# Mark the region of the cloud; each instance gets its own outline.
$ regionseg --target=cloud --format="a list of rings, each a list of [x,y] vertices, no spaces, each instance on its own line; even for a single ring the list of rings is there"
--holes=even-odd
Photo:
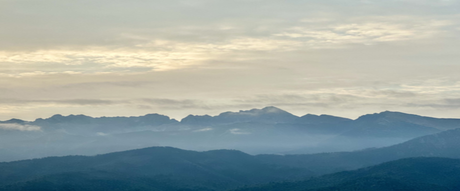
[[[115,104],[124,103],[124,101],[113,101],[109,100],[93,99],[78,99],[58,100],[35,100],[15,99],[0,99],[0,104],[11,104],[18,105],[39,104],[51,104],[72,105],[77,105],[86,106],[90,105],[94,106],[103,105],[110,105]]]
[[[174,99],[154,98],[146,98],[142,99],[139,99],[140,103],[142,103],[161,108],[176,109],[185,109],[189,108],[202,109],[207,109],[211,108],[205,102],[201,100],[181,99]]]
[[[258,95],[254,97],[250,97],[245,99],[241,99],[235,100],[235,103],[257,104],[261,106],[273,105],[276,106],[286,106],[309,107],[321,107],[319,108],[336,107],[346,105],[353,103],[362,98],[355,96],[337,93],[317,93],[311,92],[313,93],[281,94],[276,94]]]
[[[452,98],[448,99],[430,100],[426,100],[422,102],[408,103],[407,105],[408,107],[421,108],[427,108],[442,109],[447,110],[445,109],[451,110],[455,110],[460,108],[460,98]]]
[[[417,96],[418,94],[415,92],[400,90],[376,90],[370,93],[370,94],[375,96],[376,97],[397,98],[395,99],[402,98],[413,98]]]
[[[368,45],[381,42],[413,40],[435,36],[439,33],[442,27],[453,25],[453,23],[449,21],[439,20],[430,20],[423,22],[419,21],[419,18],[403,17],[398,17],[394,18],[390,17],[383,18],[378,16],[374,21],[368,21],[374,18],[368,18],[365,22],[360,19],[347,21],[344,21],[349,23],[328,24],[329,26],[320,25],[303,27],[299,26],[293,27],[281,33],[275,35],[275,36],[284,37],[301,40],[305,42],[305,47],[314,48],[343,48],[339,45],[354,44],[364,44]],[[417,20],[419,22],[414,22],[413,20]]]
[[[97,135],[95,136],[100,136],[104,137],[105,136],[109,136],[110,134],[105,133],[101,132],[99,132],[95,134]]]
[[[0,129],[8,130],[12,130],[27,131],[40,131],[41,129],[41,127],[32,125],[13,124],[12,124],[6,123],[8,124],[0,124]]]
[[[445,99],[445,102],[450,105],[457,106],[457,107],[460,106],[460,98],[456,98],[452,99]]]
[[[0,8],[0,22],[2,26],[0,33],[0,112],[3,118],[25,116],[31,119],[56,114],[82,113],[95,116],[140,115],[150,112],[164,113],[178,118],[191,114],[216,114],[223,111],[257,108],[274,105],[302,115],[307,112],[337,114],[352,117],[368,112],[405,109],[419,112],[409,104],[434,104],[437,108],[455,104],[444,100],[459,97],[458,72],[459,26],[458,1],[432,0],[400,0],[380,1],[376,0],[286,1],[260,0],[210,1],[193,1],[171,0],[167,1],[117,0],[79,1],[61,0],[20,0],[3,2]],[[443,82],[427,82],[423,80],[445,78]],[[451,107],[449,115],[459,115]]]
[[[99,106],[122,105],[137,105],[152,106],[162,108],[173,108],[177,109],[192,108],[196,108],[207,109],[209,108],[203,100],[181,99],[150,98],[143,98],[139,99],[124,100],[116,99],[113,100],[109,99],[58,99],[54,100],[48,99],[39,100],[29,99],[0,99],[0,104],[9,105],[30,105],[37,104],[39,105],[48,104],[66,106],[70,105],[79,106]]]
[[[111,49],[100,47],[88,47],[83,50],[44,50],[21,52],[0,51],[0,64],[14,69],[17,66],[22,69],[17,72],[0,72],[0,76],[13,77],[28,77],[41,75],[64,74],[90,74],[107,72],[126,73],[134,72],[163,71],[181,69],[203,64],[207,61],[217,59],[224,54],[230,54],[234,52],[247,51],[291,51],[302,47],[302,43],[296,41],[283,39],[263,38],[253,38],[245,37],[243,38],[236,38],[225,41],[218,41],[210,43],[193,42],[187,43],[178,41],[158,40],[151,40],[147,39],[142,43],[138,44],[133,47],[122,49]],[[57,65],[54,71],[44,71],[38,69],[49,69],[50,65]],[[35,66],[33,70],[24,70],[24,66]]]
[[[212,128],[204,128],[202,129],[195,130],[192,132],[202,132],[211,131],[214,129]]]
[[[229,131],[231,134],[238,135],[246,135],[251,134],[250,132],[242,131],[241,129],[235,128],[234,129],[230,129]]]
[[[91,49],[75,51],[77,50],[52,50],[29,52],[0,52],[0,64],[7,65],[15,65],[19,64],[24,65],[40,65],[59,64],[68,67],[63,67],[64,70],[69,70],[73,69],[77,71],[61,71],[61,73],[70,72],[79,73],[88,72],[92,73],[117,71],[116,68],[146,68],[148,72],[150,70],[161,71],[181,68],[197,64],[205,58],[197,52],[182,50],[177,47],[177,49],[166,51],[151,51],[129,50],[110,50],[105,49],[99,50],[92,50]],[[41,74],[45,71],[34,71],[30,72],[25,72],[17,74],[9,74],[15,76],[24,76]],[[89,71],[85,70],[87,64],[93,64],[99,66]]]

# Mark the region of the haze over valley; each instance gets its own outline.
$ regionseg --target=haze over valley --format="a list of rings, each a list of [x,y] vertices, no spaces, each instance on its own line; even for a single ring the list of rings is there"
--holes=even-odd
[[[418,137],[452,129],[460,128],[460,119],[441,119],[387,111],[379,113],[363,115],[355,120],[328,115],[315,115],[307,114],[300,117],[275,107],[270,106],[260,109],[256,109],[234,112],[225,112],[216,116],[202,115],[190,115],[178,121],[167,116],[159,114],[152,114],[136,117],[103,117],[95,118],[83,115],[75,115],[63,116],[58,114],[48,118],[29,121],[14,119],[0,122],[2,140],[0,160],[5,161],[38,158],[50,156],[81,155],[93,155],[156,146],[167,146],[190,150],[203,151],[221,149],[235,149],[251,154],[305,154],[344,151],[352,151],[394,145]]]

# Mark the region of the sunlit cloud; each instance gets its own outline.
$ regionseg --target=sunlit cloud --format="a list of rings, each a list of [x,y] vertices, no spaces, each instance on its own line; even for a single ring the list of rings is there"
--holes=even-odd
[[[336,24],[326,23],[322,26],[317,24],[309,27],[296,26],[282,33],[276,34],[276,36],[293,38],[296,39],[302,39],[306,41],[308,45],[314,48],[326,48],[342,47],[336,45],[352,44],[350,43],[371,44],[381,42],[412,40],[431,37],[439,33],[440,28],[443,27],[452,25],[453,23],[449,21],[437,20],[430,20],[423,23],[414,23],[410,21],[416,19],[402,17],[401,19],[407,22],[393,21],[397,18],[392,18],[390,17],[385,20],[381,18],[375,18],[376,21],[372,22],[366,21],[359,21],[346,24]],[[314,22],[309,20],[308,20],[302,22]],[[322,19],[316,22],[323,22]]]
[[[226,54],[236,51],[286,51],[293,50],[301,46],[300,42],[286,40],[266,39],[243,38],[241,39],[235,39],[228,42],[209,44],[199,43],[193,43],[189,44],[177,42],[163,41],[154,41],[136,45],[137,49],[119,50],[98,49],[78,50],[52,50],[29,52],[0,52],[0,65],[9,65],[8,68],[15,68],[15,64],[38,66],[49,64],[59,64],[64,66],[64,71],[55,71],[51,72],[39,71],[31,71],[19,73],[0,73],[0,75],[14,77],[22,77],[60,73],[69,74],[75,74],[88,73],[85,69],[89,63],[96,66],[91,72],[103,72],[112,71],[117,68],[144,68],[148,71],[163,71],[187,68],[194,65],[199,65],[206,61],[214,59],[218,59],[219,55]],[[78,69],[81,64],[81,71],[65,71],[72,69]]]
[[[196,52],[159,51],[155,52],[143,51],[131,51],[109,50],[94,50],[72,51],[48,50],[50,51],[24,52],[16,53],[4,52],[0,52],[0,63],[12,65],[17,64],[27,64],[31,65],[50,64],[74,65],[91,64],[98,64],[102,67],[93,72],[99,72],[109,70],[112,68],[122,68],[141,67],[148,68],[159,71],[166,70],[176,69],[192,65],[203,59],[199,57]],[[27,73],[23,73],[22,75],[27,75]],[[73,72],[71,71],[62,71],[65,72]]]

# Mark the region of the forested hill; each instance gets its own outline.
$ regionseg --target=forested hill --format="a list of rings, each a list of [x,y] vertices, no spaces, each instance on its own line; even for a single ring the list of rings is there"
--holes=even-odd
[[[154,147],[143,149],[113,153],[91,157],[77,156],[57,157],[4,163],[0,163],[0,184],[3,190],[29,190],[33,188],[40,190],[65,190],[69,188],[80,190],[128,190],[132,189],[145,190],[175,190],[195,188],[199,190],[223,190],[245,185],[267,183],[271,181],[300,180],[309,177],[313,174],[305,169],[287,167],[283,166],[268,165],[260,162],[255,157],[239,151],[229,150],[220,150],[204,152],[187,151],[169,147]]]
[[[237,191],[284,191],[286,190],[293,191],[386,191],[453,191],[460,190],[460,160],[456,159],[440,158],[425,158],[411,158],[394,161],[375,166],[352,171],[341,172],[303,181],[278,183],[273,183],[255,187],[240,189]]]
[[[386,162],[405,158],[418,157],[437,157],[460,158],[460,129],[456,129],[452,130],[446,131],[437,134],[425,136],[413,139],[403,143],[387,147],[350,152],[343,152],[327,153],[304,155],[258,155],[257,158],[269,164],[287,165],[293,167],[297,167],[306,168],[318,174],[326,174],[346,170],[352,170],[364,167],[375,165]]]

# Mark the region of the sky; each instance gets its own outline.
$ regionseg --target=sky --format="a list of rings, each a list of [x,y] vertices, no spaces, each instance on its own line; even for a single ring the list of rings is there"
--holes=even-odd
[[[8,0],[0,0],[0,120],[15,118],[30,120],[49,117],[55,114],[83,114],[93,116],[133,116],[158,113],[180,119],[190,114],[200,115],[275,106],[300,116],[307,114],[327,114],[353,118],[366,114],[390,110],[444,118],[460,118],[460,0],[454,0],[207,0]]]

